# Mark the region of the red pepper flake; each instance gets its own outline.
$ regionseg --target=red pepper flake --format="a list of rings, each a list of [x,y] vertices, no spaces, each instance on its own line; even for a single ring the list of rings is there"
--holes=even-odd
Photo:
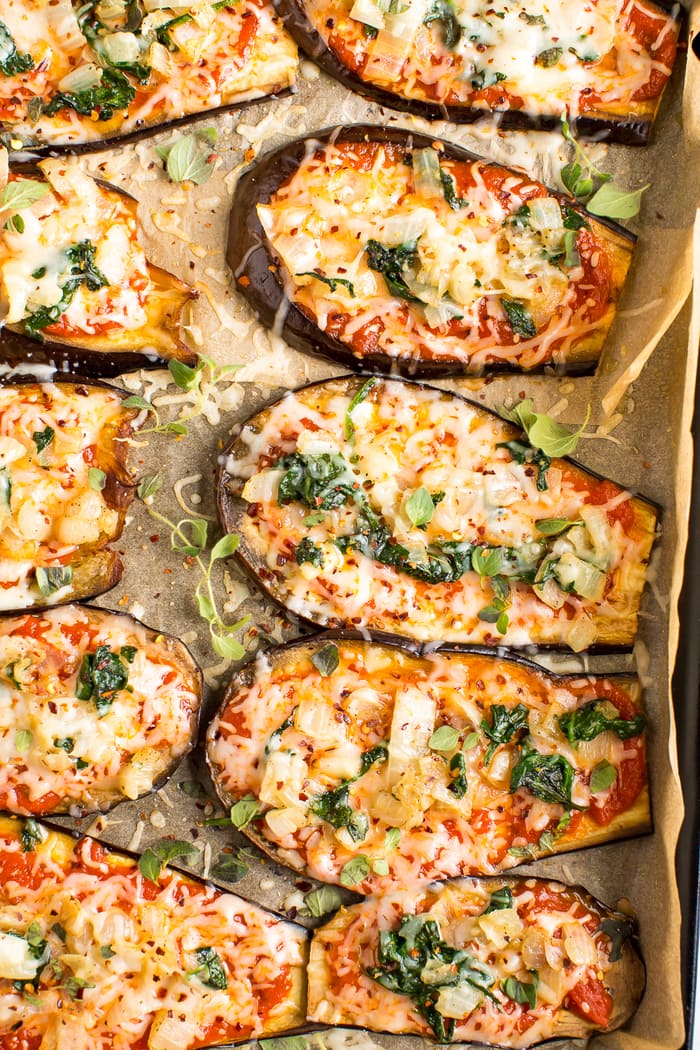
[[[159,542],[160,536],[156,533],[157,534],[152,534],[149,538],[151,542],[155,544],[155,543]]]

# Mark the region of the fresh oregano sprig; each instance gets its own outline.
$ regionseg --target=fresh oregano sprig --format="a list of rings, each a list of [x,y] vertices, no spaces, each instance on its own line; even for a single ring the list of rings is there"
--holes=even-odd
[[[572,160],[561,168],[560,174],[563,184],[575,197],[583,202],[589,212],[595,215],[615,219],[625,219],[635,217],[640,210],[642,195],[650,184],[633,191],[625,191],[614,183],[612,175],[599,169],[594,163],[572,135],[568,121],[562,116],[562,135],[573,146],[574,154]]]
[[[148,412],[154,417],[155,425],[139,429],[139,435],[154,433],[173,433],[182,437],[189,433],[188,423],[200,416],[203,412],[210,389],[243,366],[239,365],[227,365],[219,367],[211,358],[201,355],[196,366],[190,366],[173,358],[167,365],[174,384],[182,391],[195,394],[195,402],[192,410],[182,415],[177,419],[163,424],[153,403],[140,395],[131,395],[122,402],[124,408],[134,408]]]
[[[231,625],[225,624],[218,610],[212,582],[212,573],[215,563],[232,555],[238,547],[239,537],[234,534],[228,534],[219,539],[210,550],[207,563],[203,557],[208,541],[208,523],[202,519],[184,518],[175,523],[152,506],[153,497],[162,488],[162,477],[158,474],[143,476],[136,491],[150,515],[170,530],[171,549],[193,559],[201,574],[201,578],[196,587],[195,594],[199,614],[208,624],[212,646],[216,653],[226,659],[235,660],[241,659],[245,653],[244,647],[234,635],[249,623],[250,617],[246,616]]]

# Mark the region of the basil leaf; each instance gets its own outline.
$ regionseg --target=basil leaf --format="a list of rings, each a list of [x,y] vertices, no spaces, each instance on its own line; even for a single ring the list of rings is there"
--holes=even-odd
[[[50,596],[65,587],[70,586],[73,580],[73,568],[70,566],[53,566],[49,567],[38,567],[35,571],[36,581],[40,591],[46,597]]]
[[[462,745],[462,750],[467,751],[473,749],[477,745],[479,740],[479,736],[477,732],[470,732],[465,738]]]
[[[143,397],[139,395],[131,395],[122,401],[122,407],[131,408],[136,408],[150,412],[154,412],[154,408],[152,404]]]
[[[649,184],[637,190],[627,192],[620,189],[612,182],[605,182],[588,201],[586,205],[588,211],[595,215],[615,219],[622,219],[631,218],[637,215],[641,207],[642,194],[649,188]]]
[[[34,63],[31,54],[18,52],[14,39],[8,27],[4,22],[0,21],[0,72],[7,77],[15,76],[33,69]]]
[[[519,703],[516,707],[509,708],[499,704],[492,705],[490,709],[491,723],[484,718],[481,723],[481,729],[491,742],[485,756],[484,767],[488,766],[498,746],[511,741],[516,734],[528,728],[529,718],[529,709],[524,705]]]
[[[159,472],[153,475],[145,475],[140,481],[137,488],[137,493],[140,499],[145,502],[152,498],[163,486],[163,480],[162,476]]]
[[[525,749],[520,760],[511,770],[510,790],[512,794],[519,788],[525,789],[537,798],[549,803],[562,805],[566,810],[575,809],[580,810],[585,808],[572,803],[571,796],[574,780],[574,769],[565,757],[559,754],[546,755],[533,750]]]
[[[24,852],[34,851],[45,839],[45,834],[41,826],[32,818],[27,818],[24,822],[21,835],[22,847]]]
[[[14,744],[16,751],[20,754],[22,754],[29,750],[32,742],[32,733],[26,730],[20,730],[15,733]]]
[[[41,431],[37,431],[33,433],[32,437],[38,453],[39,452],[43,451],[53,440],[55,436],[55,430],[48,425]]]
[[[560,47],[551,47],[539,53],[535,58],[535,64],[547,68],[552,67],[558,64],[563,54],[563,49]]]
[[[354,286],[349,280],[338,277],[328,277],[314,271],[303,271],[295,274],[295,276],[306,276],[311,277],[327,285],[333,293],[339,285],[347,288],[350,298],[355,298]]]
[[[323,677],[329,677],[336,670],[339,665],[339,654],[336,644],[330,643],[311,655],[311,662]]]
[[[322,886],[307,893],[304,897],[304,903],[306,908],[313,917],[321,917],[337,909],[342,903],[342,896],[338,889],[332,886]]]
[[[607,761],[602,761],[592,771],[589,784],[592,794],[596,794],[601,793],[607,790],[614,784],[617,779],[617,769]]]
[[[211,562],[221,559],[227,558],[234,554],[238,548],[240,541],[238,534],[227,534],[216,543],[212,549],[210,557]]]
[[[575,450],[579,439],[582,435],[590,417],[590,405],[588,405],[585,421],[577,430],[572,431],[544,413],[538,413],[533,410],[533,403],[530,398],[517,403],[513,408],[504,410],[505,414],[524,429],[531,444],[542,451],[549,457],[559,457],[569,455]]]
[[[449,770],[452,775],[451,781],[447,788],[459,799],[464,798],[468,789],[468,784],[466,766],[465,760],[462,751],[459,751],[453,755],[449,763]]]
[[[557,536],[563,534],[571,528],[579,523],[560,518],[549,518],[547,519],[536,519],[535,524],[536,528],[542,535],[549,536]]]
[[[140,858],[138,864],[139,872],[146,878],[154,882],[158,880],[162,869],[172,860],[178,858],[189,858],[200,853],[191,843],[179,840],[164,840],[146,849]]]
[[[228,988],[228,980],[220,957],[212,947],[208,946],[196,949],[195,956],[199,967],[192,973],[205,985],[217,990],[222,990]]]
[[[409,498],[404,502],[404,509],[408,518],[414,526],[419,527],[427,525],[432,519],[435,509],[435,505],[430,493],[425,487],[421,486],[413,492]]]
[[[175,384],[184,391],[190,391],[196,387],[200,381],[201,376],[204,366],[204,362],[200,361],[196,366],[190,366],[176,359],[171,359],[168,364],[168,369]]]
[[[324,522],[326,515],[322,512],[318,512],[313,514],[309,515],[302,519],[302,524],[307,527],[312,527]]]
[[[106,960],[112,958],[116,954],[110,945],[102,945],[100,948],[100,954],[102,958]]]
[[[521,1005],[525,1005],[534,1010],[537,1004],[537,980],[532,983],[528,983],[522,982],[512,977],[509,977],[501,982],[501,988],[506,996]]]
[[[510,909],[513,905],[513,896],[510,887],[504,886],[494,891],[491,895],[489,903],[483,914],[487,914],[499,910]]]
[[[48,183],[29,179],[19,179],[7,183],[0,195],[0,208],[11,210],[15,212],[28,208],[34,203],[42,199],[51,191]]]
[[[447,725],[442,725],[435,730],[428,741],[428,745],[432,750],[441,751],[450,751],[456,749],[459,739],[459,732],[451,726]]]
[[[529,339],[534,338],[537,334],[537,329],[532,319],[529,309],[524,303],[504,297],[500,297],[500,302],[506,314],[508,322],[514,333],[519,335],[525,339]]]
[[[177,529],[171,535],[171,549],[190,557],[197,557],[207,545],[208,523],[203,519],[183,519],[178,522]],[[178,531],[181,535],[178,538]]]
[[[367,857],[360,853],[345,864],[340,873],[340,880],[342,885],[349,887],[354,886],[366,879],[370,872],[370,865]]]
[[[91,467],[88,471],[88,482],[90,487],[95,491],[99,492],[104,489],[106,482],[106,473],[99,468]]]
[[[393,851],[399,844],[401,836],[401,832],[399,828],[393,827],[388,829],[386,833],[384,847],[387,852]]]
[[[355,394],[350,402],[345,414],[345,437],[347,441],[351,440],[355,429],[352,420],[352,414],[354,410],[369,394],[379,381],[378,377],[372,377],[363,384]]]
[[[257,799],[252,795],[247,795],[235,802],[230,811],[230,819],[232,824],[241,831],[261,815],[261,807]]]
[[[166,162],[166,170],[171,180],[175,182],[191,181],[199,186],[207,181],[213,172],[216,156],[212,151],[211,142],[207,139],[203,139],[201,133],[192,133],[181,138],[169,146],[159,148],[158,153]]]
[[[249,871],[249,866],[236,855],[222,852],[211,870],[211,876],[214,878],[219,878],[232,883],[239,881],[247,875]]]
[[[611,943],[610,962],[616,962],[621,958],[623,945],[635,935],[635,925],[633,920],[621,918],[617,919],[607,918],[600,923],[600,930],[610,939]]]

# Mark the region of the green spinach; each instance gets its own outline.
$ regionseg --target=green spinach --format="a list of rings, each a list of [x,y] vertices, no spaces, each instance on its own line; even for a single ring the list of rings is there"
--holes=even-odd
[[[612,731],[623,741],[641,734],[646,725],[646,719],[642,714],[628,720],[618,717],[611,717],[606,713],[606,709],[615,705],[599,698],[590,701],[578,708],[559,717],[559,726],[571,744],[583,741],[591,741],[601,733],[607,731]]]

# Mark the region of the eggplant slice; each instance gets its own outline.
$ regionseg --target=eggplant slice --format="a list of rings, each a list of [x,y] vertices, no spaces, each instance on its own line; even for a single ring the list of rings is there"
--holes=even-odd
[[[0,127],[12,143],[44,152],[58,148],[75,152],[99,149],[207,116],[211,117],[264,98],[286,93],[295,83],[298,60],[297,48],[266,0],[166,6],[146,0],[86,0],[6,0],[0,24],[0,46],[3,56],[0,74]]]
[[[592,372],[598,363],[630,263],[635,237],[616,224],[601,222],[572,201],[519,172],[488,162],[456,146],[396,128],[360,125],[330,129],[277,149],[240,180],[230,220],[228,258],[239,288],[268,327],[281,324],[281,335],[295,347],[325,356],[351,367],[413,375],[481,374],[486,370]]]
[[[0,745],[7,749],[0,771],[0,808],[26,816],[107,809],[123,799],[136,799],[160,787],[194,745],[203,690],[201,672],[185,645],[175,638],[153,630],[128,615],[84,606],[73,605],[0,619],[0,681],[8,698],[0,719]]]
[[[105,1045],[156,1050],[186,1050],[275,1034],[299,1025],[303,1017],[307,932],[230,893],[166,868],[159,874],[123,854],[110,851],[91,838],[74,840],[30,820],[0,818],[0,992],[4,1007],[0,1024],[0,1044],[14,1045],[14,1032],[21,1027],[22,1047],[62,1046],[85,1050]]]
[[[633,676],[555,675],[526,660],[480,652],[437,650],[422,656],[406,645],[364,639],[350,632],[330,633],[270,650],[234,678],[207,733],[207,758],[218,794],[227,809],[243,796],[256,798],[261,812],[244,833],[278,860],[322,881],[353,885],[357,892],[376,893],[457,875],[492,874],[542,856],[582,848],[650,830],[640,683]],[[357,880],[351,877],[360,857],[368,861]]]
[[[103,384],[64,380],[54,383],[25,382],[0,385],[0,506],[3,527],[0,536],[0,610],[6,612],[91,598],[111,588],[121,579],[122,565],[119,556],[105,545],[121,536],[127,510],[134,493],[134,481],[127,469],[128,442],[140,410],[121,406],[127,393]]]
[[[579,135],[632,145],[646,145],[665,85],[674,65],[681,22],[679,7],[650,1],[560,0],[547,4],[510,0],[501,11],[459,0],[409,0],[396,7],[367,0],[274,0],[275,6],[300,48],[331,76],[373,102],[427,118],[467,123],[494,116],[502,130],[525,129],[551,130],[559,126],[563,113],[575,119]]]
[[[222,461],[218,481],[219,512],[225,531],[240,534],[239,557],[267,592],[291,612],[319,625],[383,631],[419,640],[520,647],[535,645],[583,650],[631,648],[637,631],[637,615],[658,516],[653,505],[567,459],[550,459],[529,445],[520,430],[486,409],[455,394],[418,383],[377,377],[341,377],[292,392],[246,421]]]
[[[309,1019],[326,1024],[362,1025],[376,1031],[422,1035],[440,1042],[462,1042],[501,1047],[526,1048],[552,1038],[586,1038],[596,1031],[609,1031],[623,1025],[635,1011],[644,989],[645,967],[632,942],[634,922],[595,899],[585,889],[543,879],[504,878],[462,879],[371,899],[342,910],[314,934],[309,957]]]
[[[13,365],[25,362],[46,363],[81,374],[110,377],[131,369],[163,367],[170,358],[193,364],[197,356],[181,339],[184,307],[198,292],[172,274],[150,263],[138,241],[137,201],[124,191],[86,175],[74,158],[43,160],[37,168],[10,172],[7,186],[26,201],[17,212],[10,207],[3,212],[7,220],[0,236],[0,308],[5,319],[0,331],[0,360]]]

